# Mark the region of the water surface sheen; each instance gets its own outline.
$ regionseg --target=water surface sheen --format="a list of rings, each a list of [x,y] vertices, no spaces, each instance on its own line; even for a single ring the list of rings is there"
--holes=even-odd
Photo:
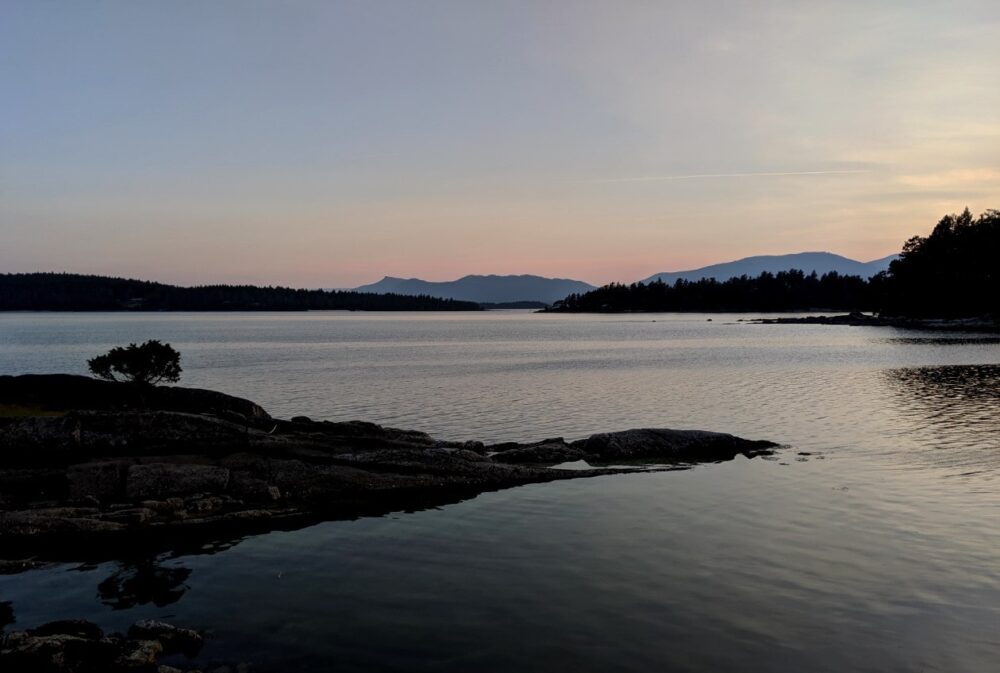
[[[275,415],[372,420],[455,439],[524,440],[643,426],[711,428],[787,444],[776,460],[744,459],[682,471],[590,479],[505,490],[439,509],[325,524],[157,556],[57,566],[0,579],[0,600],[11,601],[20,627],[64,616],[85,616],[113,629],[149,616],[213,632],[203,656],[258,661],[285,670],[399,671],[706,671],[992,671],[1000,661],[1000,350],[996,337],[833,326],[751,325],[720,315],[565,316],[504,312],[477,315],[316,313],[304,314],[0,314],[0,373],[83,371],[85,359],[121,343],[159,337],[183,352],[184,384],[217,389],[258,400]]]

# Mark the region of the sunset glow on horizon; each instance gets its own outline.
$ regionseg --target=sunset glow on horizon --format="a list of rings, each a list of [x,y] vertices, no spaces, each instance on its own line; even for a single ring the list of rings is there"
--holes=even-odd
[[[132,277],[188,285],[224,282],[348,288],[389,276],[447,280],[470,274],[534,274],[603,284],[757,255],[826,250],[865,261],[896,253],[909,236],[927,233],[945,213],[1000,207],[1000,6],[995,2],[476,3],[222,2],[5,3],[0,24],[0,82],[6,95],[0,114],[0,272],[61,271]]]

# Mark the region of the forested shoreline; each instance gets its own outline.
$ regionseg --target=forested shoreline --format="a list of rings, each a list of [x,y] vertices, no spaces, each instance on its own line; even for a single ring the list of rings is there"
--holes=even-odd
[[[774,274],[766,272],[756,277],[743,276],[722,282],[710,279],[695,281],[678,280],[672,285],[658,280],[650,283],[611,284],[584,294],[573,294],[547,310],[555,312],[771,312],[811,309],[848,310],[873,310],[876,304],[874,285],[856,276],[842,276],[834,272],[820,276],[814,273],[807,275],[798,269]]]
[[[300,289],[243,285],[213,285],[185,287],[140,280],[62,273],[27,273],[23,274],[0,274],[0,310],[8,311],[269,311],[337,310],[380,311],[476,311],[482,308],[476,303],[422,296]]]
[[[794,270],[728,279],[624,284],[613,283],[585,293],[572,294],[544,310],[555,312],[773,312],[809,310],[867,311],[890,317],[917,318],[962,318],[1000,315],[1000,210],[987,210],[976,219],[967,209],[960,214],[944,216],[927,237],[915,236],[905,242],[900,255],[887,270],[868,279],[831,273],[821,275]],[[0,274],[0,310],[85,311],[221,311],[286,310],[469,311],[487,308],[539,306],[531,301],[492,305],[434,297],[236,285],[183,287],[140,280],[62,273]]]
[[[662,282],[607,285],[587,293],[570,295],[547,310],[555,312],[772,312],[805,310],[872,311],[884,316],[908,318],[964,318],[985,316],[1000,317],[1000,210],[987,210],[975,219],[967,208],[961,214],[944,216],[927,237],[915,236],[905,242],[899,258],[891,263],[889,270],[867,279],[830,273],[820,276],[796,270],[762,274],[756,277],[743,276],[723,281],[704,279],[694,282],[679,280],[671,286]]]

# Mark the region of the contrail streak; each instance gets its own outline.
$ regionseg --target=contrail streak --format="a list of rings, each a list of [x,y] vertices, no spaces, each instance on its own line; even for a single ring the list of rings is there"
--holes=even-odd
[[[748,172],[726,173],[711,173],[697,174],[631,177],[584,180],[576,180],[573,182],[600,183],[651,182],[656,181],[669,181],[714,178],[763,177],[786,176],[838,175],[871,173],[871,170],[830,170],[828,171],[799,171],[777,172]]]

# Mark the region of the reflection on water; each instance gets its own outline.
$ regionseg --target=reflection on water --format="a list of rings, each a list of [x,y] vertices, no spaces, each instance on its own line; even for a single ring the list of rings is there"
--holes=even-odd
[[[887,370],[884,375],[898,386],[901,395],[934,410],[941,405],[948,406],[956,405],[965,408],[972,404],[994,404],[1000,401],[1000,365],[966,365],[964,366],[938,366]]]
[[[5,627],[16,622],[12,605],[9,601],[0,601],[0,632],[2,632]]]
[[[136,562],[119,562],[117,570],[104,580],[97,587],[101,602],[115,610],[125,610],[150,603],[158,607],[163,607],[177,602],[189,588],[185,583],[192,571],[186,567],[163,567],[154,559],[147,559]]]
[[[964,365],[909,368],[886,370],[881,374],[894,397],[893,406],[910,434],[904,453],[926,465],[960,470],[959,474],[982,474],[991,478],[1000,466],[1000,365]]]

